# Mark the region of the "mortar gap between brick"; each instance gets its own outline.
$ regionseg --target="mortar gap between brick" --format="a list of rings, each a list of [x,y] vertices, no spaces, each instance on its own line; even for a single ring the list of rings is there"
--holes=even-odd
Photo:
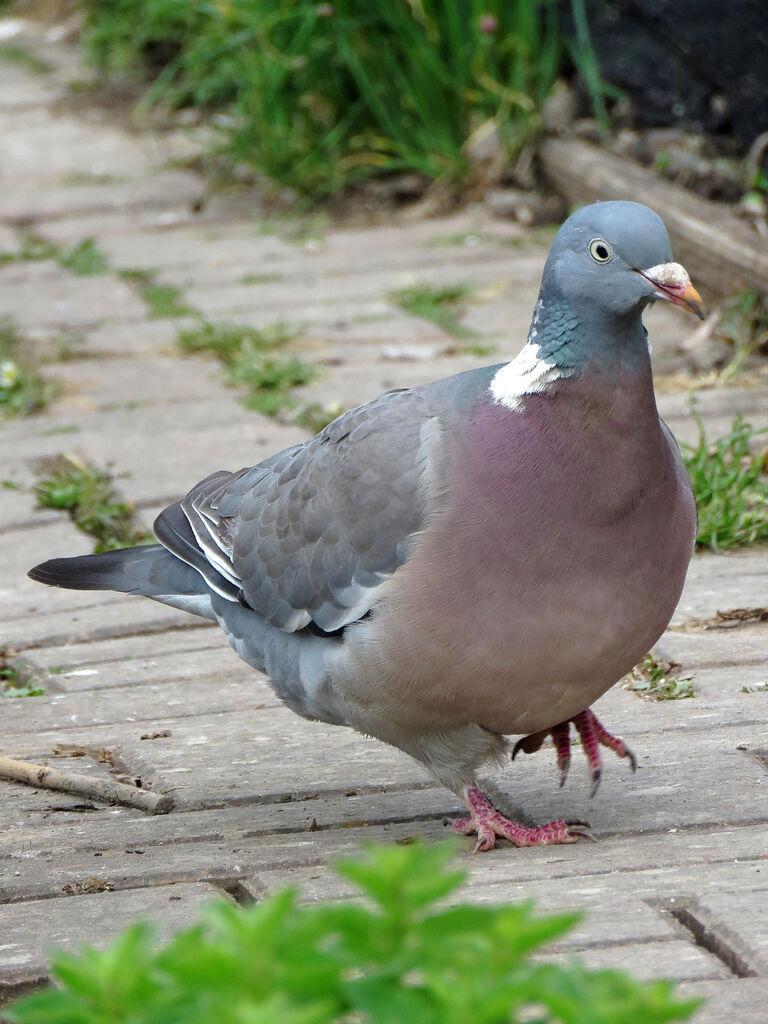
[[[234,900],[234,902],[240,906],[250,906],[257,902],[257,897],[242,880],[234,878],[210,879],[210,884],[224,892]]]
[[[719,959],[732,974],[738,978],[757,977],[758,973],[739,952],[735,949],[704,920],[693,900],[689,902],[684,898],[670,898],[657,901],[649,901],[656,909],[673,918],[689,935],[695,944]]]

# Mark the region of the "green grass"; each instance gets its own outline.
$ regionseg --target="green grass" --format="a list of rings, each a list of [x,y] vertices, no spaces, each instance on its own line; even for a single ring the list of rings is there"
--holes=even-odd
[[[639,665],[635,667],[624,684],[626,688],[649,700],[664,701],[691,698],[695,695],[691,677],[681,677],[676,673],[680,666],[672,662],[663,663],[655,659],[651,654],[647,654]]]
[[[70,454],[55,459],[46,473],[37,480],[35,491],[39,507],[67,510],[76,527],[96,540],[94,551],[99,552],[154,541],[154,537],[136,524],[133,506],[117,497],[110,474]]]
[[[738,416],[728,434],[713,441],[707,439],[702,421],[694,412],[699,431],[698,444],[694,446],[683,443],[681,447],[696,499],[699,520],[696,543],[699,547],[719,550],[768,541],[768,451],[764,445],[755,448],[754,439],[768,434],[768,428],[756,430]]]
[[[119,271],[119,276],[133,285],[138,291],[146,305],[149,316],[154,319],[196,316],[197,312],[183,300],[181,289],[173,285],[158,284],[155,279],[155,271],[138,268],[127,268]]]
[[[495,353],[498,349],[495,345],[488,343],[470,343],[462,345],[454,345],[441,351],[446,355],[471,355],[478,358],[485,358]]]
[[[465,0],[459,4],[433,0],[336,0],[330,4],[311,0],[243,0],[227,3],[162,0],[84,0],[86,15],[85,40],[91,59],[102,67],[150,83],[143,105],[190,106],[221,112],[219,153],[231,164],[250,164],[277,184],[312,198],[324,197],[371,176],[407,172],[459,186],[473,174],[465,143],[476,129],[494,119],[504,153],[511,158],[540,131],[539,109],[558,79],[576,65],[587,85],[597,117],[604,118],[603,90],[581,0],[571,0],[571,18],[550,0]]]
[[[121,183],[127,180],[125,176],[108,173],[97,173],[81,170],[72,170],[61,175],[59,182],[62,186],[70,188],[86,186],[97,186]]]
[[[297,401],[293,393],[295,388],[310,383],[317,375],[317,368],[294,355],[285,354],[279,351],[296,336],[298,330],[281,322],[261,329],[235,324],[215,324],[201,319],[197,325],[179,332],[178,339],[180,346],[188,352],[207,352],[217,357],[223,365],[225,380],[231,385],[245,388],[246,392],[242,399],[246,407],[270,416],[295,408]]]
[[[56,360],[63,362],[75,361],[92,358],[92,353],[87,350],[86,343],[87,339],[82,331],[74,329],[63,330],[56,341]]]
[[[28,361],[28,357],[25,353],[25,339],[9,319],[0,319],[0,421],[35,414],[45,408],[57,391],[57,386],[54,382],[46,381]]]
[[[577,912],[537,915],[530,901],[520,904],[456,903],[455,892],[466,876],[448,866],[455,844],[443,843],[427,847],[417,844],[368,847],[361,856],[336,863],[334,870],[366,898],[300,905],[295,889],[283,889],[244,909],[218,899],[204,910],[202,920],[160,945],[148,924],[133,924],[103,951],[86,945],[79,954],[59,952],[53,955],[52,972],[56,985],[3,1009],[9,1024],[189,1024],[207,1022],[225,1024],[463,1024],[513,1024],[655,1024],[691,1018],[702,1000],[679,1000],[670,981],[637,982],[625,971],[588,968],[575,956],[562,963],[536,962],[534,955],[574,928],[583,915]]]
[[[107,257],[96,245],[92,239],[86,238],[72,247],[59,249],[57,258],[61,266],[80,276],[95,276],[108,272],[109,264]]]
[[[0,694],[7,698],[19,698],[40,696],[44,694],[45,690],[37,684],[34,672],[24,660],[10,661],[7,651],[0,651]]]
[[[284,275],[277,273],[264,273],[260,274],[252,273],[248,273],[241,276],[238,281],[238,284],[245,285],[256,285],[277,282],[283,280]]]
[[[742,686],[740,692],[745,693],[768,693],[768,682],[761,683],[758,683],[752,686]]]
[[[294,415],[293,420],[296,424],[310,431],[313,435],[318,433],[326,426],[344,412],[345,408],[337,403],[324,404],[317,401],[302,404]]]
[[[51,66],[45,61],[26,47],[16,43],[2,43],[0,47],[0,61],[18,66],[37,75],[47,74],[51,70]]]
[[[121,277],[135,286],[147,306],[148,315],[152,318],[177,318],[197,315],[195,310],[183,301],[181,289],[173,285],[158,284],[155,279],[155,272],[150,270],[129,268],[118,271]]]
[[[83,276],[92,276],[106,273],[109,268],[108,259],[91,238],[86,238],[71,246],[60,246],[34,232],[28,232],[23,236],[19,250],[0,253],[0,263],[53,260],[76,275]]]
[[[67,435],[80,432],[82,428],[77,424],[64,424],[62,425],[50,428],[42,432],[42,436],[58,436]]]
[[[391,300],[400,308],[410,314],[433,322],[449,335],[459,338],[475,337],[475,333],[462,324],[460,317],[461,313],[461,302],[472,293],[473,287],[466,283],[460,282],[444,286],[432,286],[424,284],[418,284],[401,289],[390,294]]]
[[[732,346],[733,355],[729,363],[718,373],[717,384],[723,385],[741,370],[745,361],[751,356],[760,351],[768,351],[768,310],[763,299],[755,290],[748,289],[737,293],[724,305],[721,321],[716,334]]]
[[[195,311],[183,301],[181,289],[172,285],[148,284],[142,287],[141,292],[151,318],[177,318],[192,315]]]

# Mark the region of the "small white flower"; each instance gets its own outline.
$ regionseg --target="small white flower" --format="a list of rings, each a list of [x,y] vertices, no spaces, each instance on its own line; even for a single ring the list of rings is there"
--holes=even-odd
[[[19,369],[16,363],[12,361],[0,362],[0,388],[8,389],[12,388],[19,378]]]

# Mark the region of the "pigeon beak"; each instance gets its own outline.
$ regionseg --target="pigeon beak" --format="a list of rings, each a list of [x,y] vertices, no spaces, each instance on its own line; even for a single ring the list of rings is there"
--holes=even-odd
[[[682,265],[675,263],[665,263],[638,272],[655,287],[655,298],[668,301],[696,315],[703,320],[705,316],[701,297],[691,283],[688,273]]]

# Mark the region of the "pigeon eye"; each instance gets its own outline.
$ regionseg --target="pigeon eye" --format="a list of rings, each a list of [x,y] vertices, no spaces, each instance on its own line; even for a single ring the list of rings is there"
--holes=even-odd
[[[611,259],[613,254],[611,248],[607,242],[600,238],[592,240],[589,244],[589,252],[592,259],[599,263],[606,263]]]

